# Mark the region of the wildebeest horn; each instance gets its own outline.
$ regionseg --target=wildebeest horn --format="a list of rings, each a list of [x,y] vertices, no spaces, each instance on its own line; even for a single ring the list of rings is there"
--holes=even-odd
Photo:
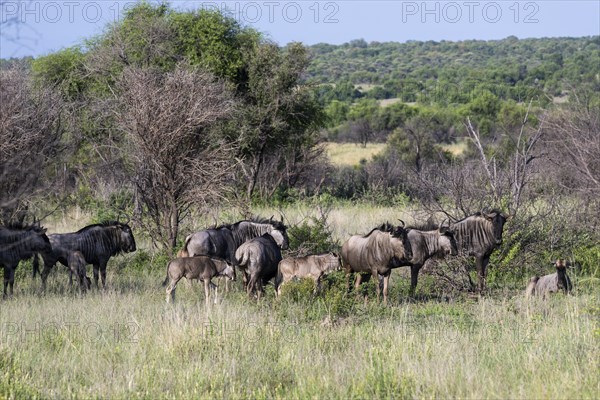
[[[400,221],[402,229],[403,228],[405,227],[405,222],[403,221],[404,220],[398,219]]]

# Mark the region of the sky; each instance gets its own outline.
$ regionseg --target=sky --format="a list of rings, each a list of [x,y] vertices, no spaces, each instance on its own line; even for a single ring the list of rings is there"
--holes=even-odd
[[[200,1],[169,1],[172,6],[181,10],[189,10],[201,7],[223,10],[244,25],[254,27],[282,46],[294,40],[310,45],[321,42],[339,44],[356,39],[379,42],[416,40],[451,41],[475,39],[491,40],[504,38],[513,35],[519,38],[568,36],[575,37],[600,35],[600,0],[506,1],[367,1],[361,0],[311,1]],[[0,0],[0,58],[44,55],[60,49],[82,43],[84,39],[102,33],[107,25],[121,18],[124,12],[135,1],[107,0]]]

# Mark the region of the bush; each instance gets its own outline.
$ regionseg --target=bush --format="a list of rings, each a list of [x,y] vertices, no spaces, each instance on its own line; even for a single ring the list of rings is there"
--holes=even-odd
[[[319,254],[337,250],[341,246],[333,238],[332,233],[327,221],[327,212],[322,211],[320,217],[312,217],[298,225],[288,228],[288,234],[290,241],[290,249],[294,249],[287,254],[294,256],[303,256],[313,254]]]

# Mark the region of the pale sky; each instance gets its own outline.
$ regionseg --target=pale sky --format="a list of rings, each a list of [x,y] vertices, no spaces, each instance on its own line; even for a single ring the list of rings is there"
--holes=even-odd
[[[291,41],[299,41],[308,45],[322,42],[338,44],[362,38],[368,41],[380,41],[435,40],[501,39],[511,35],[521,38],[570,36],[575,37],[600,35],[600,0],[563,1],[377,1],[315,1],[170,1],[176,9],[216,8],[229,11],[242,24],[256,28],[283,46]],[[124,9],[135,2],[116,0],[28,0],[0,0],[0,57],[4,58],[30,55],[37,56],[81,43],[83,39],[101,33],[107,24],[121,17]],[[11,24],[15,17],[20,24]]]

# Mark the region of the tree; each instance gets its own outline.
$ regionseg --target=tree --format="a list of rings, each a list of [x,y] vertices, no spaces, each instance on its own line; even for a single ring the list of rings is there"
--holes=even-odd
[[[570,97],[569,104],[564,108],[556,110],[548,120],[548,145],[551,150],[550,159],[554,164],[559,166],[564,178],[559,182],[569,189],[580,193],[588,197],[597,199],[600,194],[600,97],[592,91],[582,89],[573,91]]]
[[[0,221],[6,222],[13,219],[27,209],[28,205],[34,197],[47,193],[52,186],[52,172],[49,166],[60,163],[59,155],[63,147],[61,141],[66,119],[64,106],[59,95],[49,88],[35,88],[27,72],[21,69],[0,70],[0,206],[1,210]]]
[[[239,156],[245,181],[246,194],[248,198],[252,197],[257,186],[262,182],[267,195],[271,195],[283,183],[294,185],[299,176],[320,151],[316,146],[318,138],[318,129],[324,125],[325,115],[318,102],[313,88],[300,82],[308,63],[307,49],[299,43],[290,44],[284,51],[272,43],[263,43],[248,49],[245,55],[247,66],[247,85],[241,95],[242,104],[240,118],[237,122],[238,127],[231,133],[240,138],[240,151]],[[265,168],[272,172],[269,176],[262,175]],[[268,165],[276,167],[271,169]]]
[[[229,117],[234,107],[231,93],[210,74],[185,64],[178,64],[172,72],[164,72],[157,68],[130,67],[125,69],[122,77],[117,84],[120,94],[114,103],[114,111],[117,127],[125,134],[126,145],[123,149],[126,153],[130,170],[128,176],[135,189],[136,197],[146,218],[140,221],[153,239],[170,249],[176,248],[180,221],[192,205],[200,206],[205,205],[225,196],[228,185],[226,179],[236,166],[233,160],[235,146],[227,142],[213,129],[217,123]]]

